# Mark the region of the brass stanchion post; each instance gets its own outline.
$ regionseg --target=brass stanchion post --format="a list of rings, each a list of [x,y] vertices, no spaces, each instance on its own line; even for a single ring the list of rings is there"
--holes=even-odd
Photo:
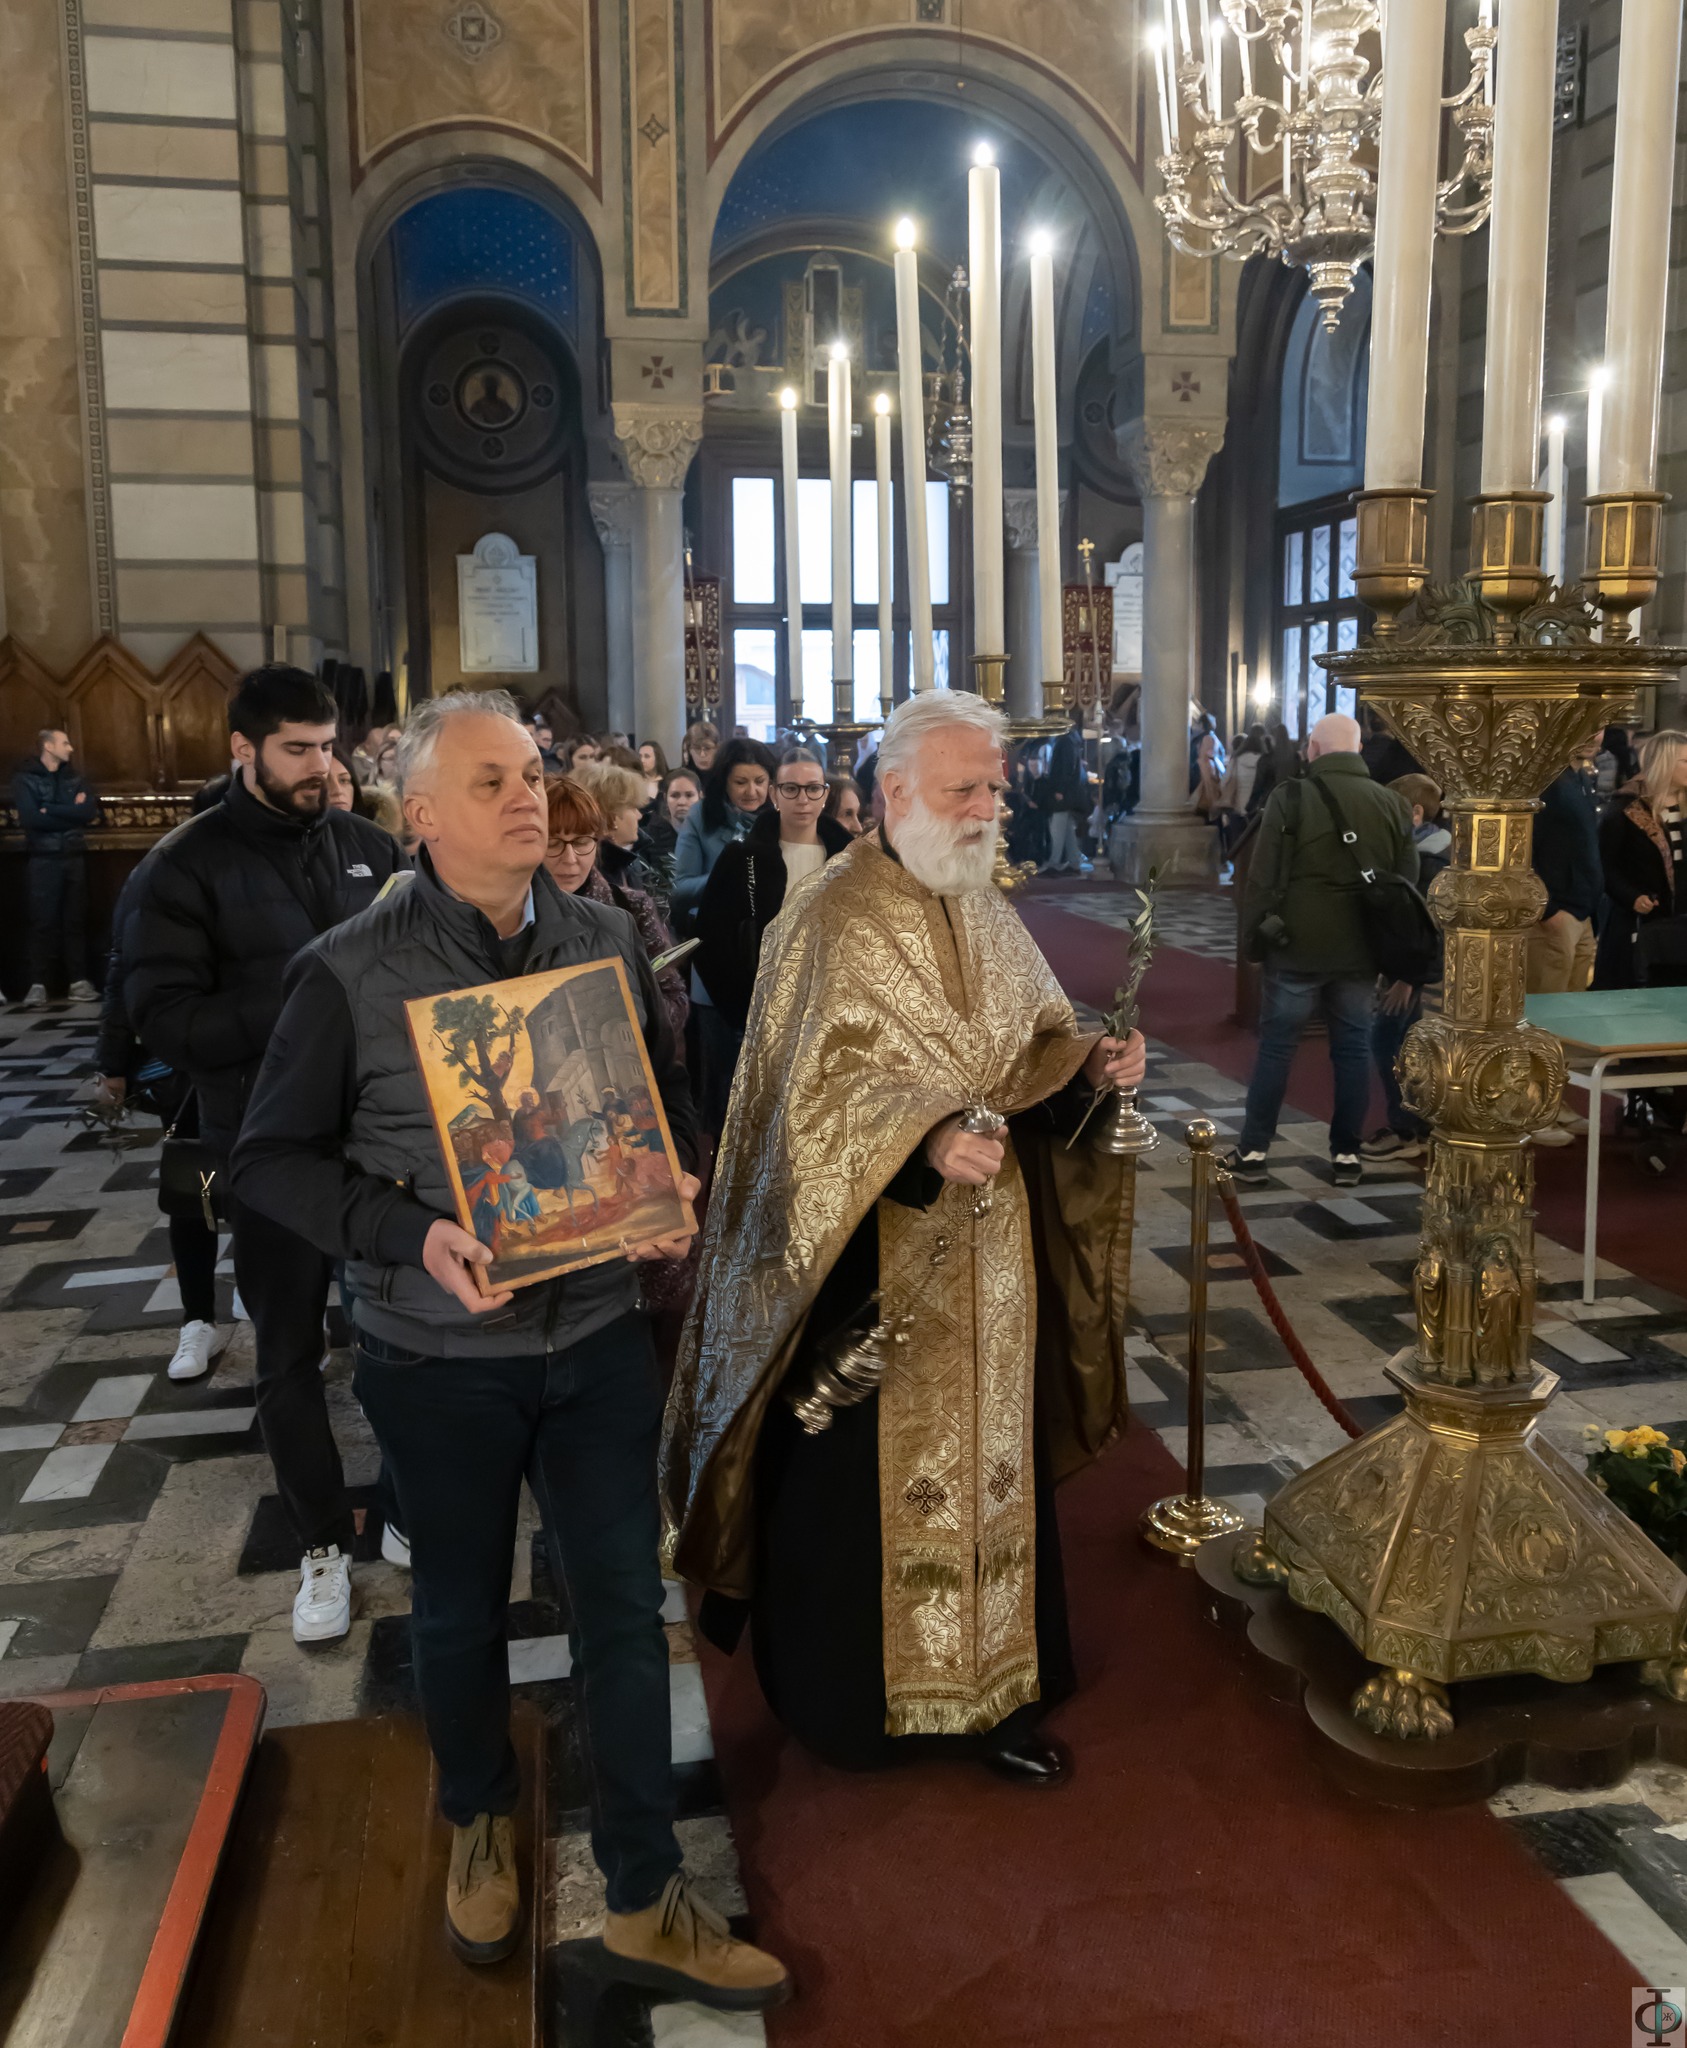
[[[1210,1190],[1216,1127],[1210,1120],[1196,1119],[1185,1128],[1191,1163],[1191,1247],[1188,1364],[1188,1419],[1185,1492],[1156,1501],[1144,1513],[1138,1527],[1145,1543],[1187,1565],[1203,1544],[1218,1536],[1236,1533],[1243,1527],[1243,1517],[1226,1503],[1204,1497],[1204,1366]]]

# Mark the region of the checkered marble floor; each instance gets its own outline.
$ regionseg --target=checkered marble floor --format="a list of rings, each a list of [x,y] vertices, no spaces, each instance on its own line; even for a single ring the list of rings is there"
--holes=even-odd
[[[408,1574],[379,1558],[378,1450],[350,1391],[350,1354],[330,1353],[324,1379],[357,1523],[353,1628],[342,1642],[304,1652],[293,1643],[290,1623],[299,1565],[256,1425],[250,1325],[235,1320],[227,1245],[218,1268],[218,1320],[234,1334],[207,1379],[176,1385],[165,1376],[181,1314],[165,1228],[157,1208],[158,1126],[137,1120],[138,1145],[118,1149],[82,1122],[96,1029],[92,1008],[58,1004],[42,1012],[0,1012],[0,1697],[216,1671],[242,1670],[265,1685],[270,1726],[313,1722],[413,1708]],[[587,1797],[574,1712],[566,1611],[550,1576],[532,1502],[525,1495],[507,1621],[511,1681],[544,1710],[551,1732],[550,1941],[560,1944],[598,1931],[604,1900],[587,1841]],[[669,1640],[674,1759],[687,1864],[723,1911],[742,1914],[745,1903],[715,1764],[699,1666],[680,1587],[670,1585],[663,1615]],[[654,2016],[656,2041],[698,2048],[765,2040],[761,2022],[674,2004]]]
[[[356,1620],[346,1641],[307,1655],[291,1642],[296,1565],[254,1421],[250,1328],[241,1322],[208,1379],[175,1386],[164,1375],[180,1312],[156,1196],[156,1127],[121,1152],[81,1121],[95,1028],[91,1010],[0,1013],[0,1695],[236,1668],[262,1680],[276,1725],[348,1717],[411,1705],[407,1575],[380,1561],[375,1445],[350,1392],[350,1358],[331,1354],[325,1384],[359,1519]],[[1271,1184],[1241,1194],[1289,1315],[1338,1394],[1368,1424],[1399,1405],[1381,1368],[1407,1340],[1420,1182],[1410,1170],[1374,1168],[1356,1191],[1332,1186],[1323,1127],[1289,1112],[1273,1155]],[[1523,1789],[1493,1803],[1653,1984],[1687,1982],[1687,1771],[1648,1765],[1608,1792],[1578,1795]],[[1563,1380],[1545,1428],[1573,1456],[1584,1426],[1652,1421],[1687,1442],[1687,1302],[1602,1261],[1598,1302],[1579,1302],[1579,1256],[1543,1239],[1537,1357]],[[1244,1090],[1235,1081],[1156,1043],[1142,1100],[1166,1141],[1141,1167],[1129,1380],[1138,1414],[1177,1456],[1185,1449],[1189,1196],[1181,1133],[1197,1113],[1233,1138]],[[1286,1359],[1219,1222],[1209,1254],[1208,1486],[1253,1516],[1284,1479],[1345,1441]],[[565,1942],[595,1927],[602,1898],[588,1852],[564,1613],[526,1502],[507,1621],[512,1680],[545,1708],[554,1732],[551,1938]],[[729,1911],[743,1908],[696,1658],[678,1587],[668,1601],[676,1766],[687,1860]],[[695,2045],[761,2038],[759,2026],[679,2006],[657,2016],[657,2039]],[[233,1317],[226,1259],[219,1280],[219,1316]]]
[[[1157,893],[1156,920],[1160,943],[1228,963],[1234,961],[1236,938],[1236,900],[1229,886],[1167,888]],[[1114,881],[1104,862],[1097,862],[1092,875],[1084,879],[1052,878],[1029,885],[1028,900],[1049,901],[1061,909],[1119,930],[1128,930],[1140,908],[1137,890]]]

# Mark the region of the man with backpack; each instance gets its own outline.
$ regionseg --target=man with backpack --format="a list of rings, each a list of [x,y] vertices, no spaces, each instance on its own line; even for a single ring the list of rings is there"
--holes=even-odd
[[[1307,740],[1308,774],[1274,788],[1265,807],[1244,898],[1240,935],[1246,955],[1264,964],[1259,1047],[1238,1145],[1225,1162],[1237,1181],[1256,1186],[1269,1180],[1267,1162],[1298,1041],[1315,1008],[1325,1015],[1335,1085],[1330,1150],[1335,1185],[1354,1186],[1361,1178],[1360,1142],[1370,1094],[1373,996],[1379,971],[1400,979],[1390,942],[1402,925],[1409,938],[1428,917],[1412,889],[1420,866],[1405,798],[1373,781],[1360,755],[1361,729],[1353,718],[1332,713],[1315,723]]]

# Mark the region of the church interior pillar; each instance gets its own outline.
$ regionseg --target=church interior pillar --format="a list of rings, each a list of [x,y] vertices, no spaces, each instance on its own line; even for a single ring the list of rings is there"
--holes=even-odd
[[[630,402],[613,405],[615,430],[635,491],[631,554],[634,741],[655,740],[677,759],[685,725],[684,650],[684,530],[682,493],[686,473],[702,437],[701,409]]]
[[[1215,871],[1216,837],[1190,808],[1188,782],[1189,709],[1194,672],[1195,500],[1208,463],[1222,442],[1222,426],[1162,422],[1143,419],[1120,431],[1120,450],[1138,475],[1144,510],[1142,675],[1140,721],[1142,740],[1141,802],[1121,829],[1124,880],[1139,881],[1155,866],[1164,882],[1203,881]]]
[[[617,483],[594,483],[587,489],[590,508],[603,551],[606,640],[606,692],[608,729],[633,734],[637,723],[634,679],[636,675],[632,549],[637,508],[635,486]]]

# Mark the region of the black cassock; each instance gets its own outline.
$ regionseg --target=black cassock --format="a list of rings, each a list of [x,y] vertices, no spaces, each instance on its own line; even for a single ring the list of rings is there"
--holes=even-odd
[[[701,1602],[700,1623],[709,1640],[730,1653],[748,1620],[757,1673],[764,1695],[782,1724],[811,1752],[834,1767],[862,1770],[931,1757],[975,1757],[1023,1736],[1075,1686],[1053,1487],[1040,1417],[1034,1418],[1035,1618],[1040,1694],[987,1732],[892,1737],[886,1733],[877,1397],[835,1412],[830,1429],[811,1436],[792,1413],[786,1395],[811,1387],[817,1352],[847,1328],[864,1328],[877,1318],[869,1305],[878,1283],[877,1209],[863,1219],[820,1289],[788,1372],[763,1421],[754,1465],[755,1584],[748,1602],[710,1591]],[[903,1166],[880,1198],[923,1209],[936,1200],[943,1184],[920,1148]],[[1093,1092],[1080,1081],[1026,1114],[1067,1130],[1091,1103]]]

